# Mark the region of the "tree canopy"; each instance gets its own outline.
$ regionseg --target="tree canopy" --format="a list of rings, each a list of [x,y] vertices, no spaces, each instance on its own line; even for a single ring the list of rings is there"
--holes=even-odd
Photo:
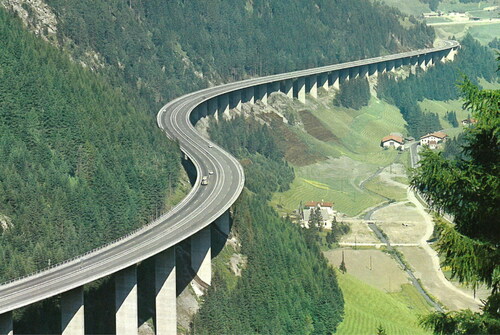
[[[481,90],[466,77],[460,85],[465,107],[478,122],[466,130],[462,155],[451,159],[444,158],[442,154],[428,150],[424,152],[420,167],[414,171],[411,180],[412,187],[421,192],[433,209],[453,215],[454,225],[440,222],[437,227],[440,232],[438,243],[439,250],[445,257],[444,264],[451,267],[453,277],[464,283],[473,287],[484,284],[491,289],[491,294],[484,306],[482,314],[469,311],[432,314],[423,320],[423,324],[438,333],[463,334],[492,334],[500,333],[500,294],[499,290],[500,280],[500,227],[499,223],[500,211],[500,90]]]

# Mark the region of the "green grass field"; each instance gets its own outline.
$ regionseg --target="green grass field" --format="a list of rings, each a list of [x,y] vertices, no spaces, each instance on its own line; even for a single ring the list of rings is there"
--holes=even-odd
[[[390,184],[386,183],[381,177],[377,177],[364,184],[366,188],[371,191],[385,196],[396,201],[401,201],[406,200],[407,196],[407,192],[405,188]]]
[[[441,124],[446,134],[448,134],[451,138],[456,136],[463,131],[463,126],[461,125],[461,121],[469,116],[470,112],[462,109],[462,104],[461,100],[440,101],[430,100],[426,99],[418,104],[424,112],[428,112],[437,113],[439,116]],[[458,128],[453,128],[451,124],[445,119],[445,115],[449,110],[449,112],[453,111],[456,113],[459,124]]]
[[[381,138],[393,132],[405,133],[405,123],[397,108],[375,98],[371,98],[370,105],[357,111],[333,106],[329,108],[322,104],[319,108],[309,111],[317,119],[312,122],[317,126],[308,128],[308,132],[295,129],[297,136],[313,150],[330,159],[304,166],[295,166],[296,178],[288,191],[274,195],[271,204],[282,213],[289,213],[298,207],[300,202],[321,200],[334,202],[335,209],[350,216],[357,215],[365,209],[381,203],[385,199],[360,189],[358,185],[365,179],[377,171],[379,167],[388,165],[398,159],[398,153],[393,150],[382,150],[380,146]],[[320,134],[324,134],[325,130],[332,134],[335,140],[324,142],[319,140]]]
[[[431,334],[418,326],[418,315],[426,314],[429,310],[429,308],[423,299],[416,291],[414,287],[410,285],[403,285],[401,291],[396,293],[386,293],[362,282],[347,273],[342,275],[338,270],[337,275],[339,284],[344,296],[345,304],[345,311],[344,320],[340,325],[336,333],[342,335],[354,334],[358,335],[367,334],[376,334],[379,324],[385,329],[387,334],[410,335],[427,334]]]

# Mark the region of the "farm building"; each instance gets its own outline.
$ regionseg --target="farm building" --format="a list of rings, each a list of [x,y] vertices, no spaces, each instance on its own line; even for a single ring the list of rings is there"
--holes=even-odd
[[[392,148],[402,150],[404,149],[404,141],[403,137],[396,135],[390,135],[383,138],[382,138],[381,142],[381,146],[385,148]]]
[[[435,132],[422,136],[420,140],[420,144],[424,146],[428,146],[431,149],[436,149],[439,143],[445,142],[447,136],[445,133],[441,132]]]

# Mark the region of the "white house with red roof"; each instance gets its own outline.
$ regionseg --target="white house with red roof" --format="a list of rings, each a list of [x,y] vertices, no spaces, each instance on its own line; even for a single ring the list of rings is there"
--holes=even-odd
[[[403,137],[396,135],[389,135],[382,138],[381,142],[381,146],[385,148],[392,148],[400,150],[404,150],[404,141]]]
[[[441,143],[445,142],[448,135],[443,132],[435,132],[433,133],[427,134],[421,137],[420,142],[421,146],[427,146],[431,149],[436,149],[440,143]]]

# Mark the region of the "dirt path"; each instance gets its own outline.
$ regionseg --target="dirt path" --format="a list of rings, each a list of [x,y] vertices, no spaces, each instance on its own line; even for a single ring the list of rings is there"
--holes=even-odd
[[[436,251],[431,248],[427,241],[431,237],[433,230],[433,223],[431,215],[427,213],[424,207],[417,199],[414,193],[408,188],[408,200],[414,204],[421,215],[424,219],[425,223],[425,232],[419,242],[420,247],[428,258],[426,261],[421,253],[412,256],[410,252],[404,252],[406,258],[414,269],[416,274],[420,275],[420,279],[426,289],[431,294],[440,300],[448,309],[453,310],[463,308],[470,308],[477,311],[482,302],[454,285],[445,277],[441,270],[439,258]]]

